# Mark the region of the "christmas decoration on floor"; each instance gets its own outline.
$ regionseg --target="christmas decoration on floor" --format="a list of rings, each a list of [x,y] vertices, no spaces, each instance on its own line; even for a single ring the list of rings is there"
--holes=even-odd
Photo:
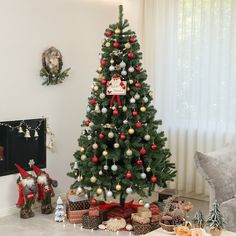
[[[43,54],[42,55],[42,64],[43,66],[40,72],[40,76],[44,79],[43,85],[55,85],[63,82],[65,78],[69,76],[68,73],[70,69],[70,68],[65,69],[67,70],[61,71],[63,66],[62,55],[60,51],[54,47],[50,47],[49,49],[45,50]]]
[[[50,178],[49,174],[42,170],[34,164],[33,163],[32,167],[37,177],[37,185],[38,195],[37,199],[40,203],[41,201],[41,213],[44,214],[48,214],[52,213],[54,209],[53,209],[51,201],[51,198],[55,196],[54,192],[53,187],[57,187],[58,184],[57,181]]]
[[[27,172],[20,166],[17,164],[15,164],[20,174],[20,176],[17,180],[18,190],[19,194],[17,203],[17,207],[21,208],[20,213],[20,217],[24,219],[34,217],[34,214],[31,208],[35,201],[36,194],[37,190],[35,178]]]
[[[64,205],[62,200],[60,196],[59,196],[57,200],[57,204],[55,212],[55,222],[64,222],[65,216]]]
[[[195,214],[193,220],[192,218],[192,223],[195,228],[204,228],[205,223],[205,219],[203,214],[199,209]]]

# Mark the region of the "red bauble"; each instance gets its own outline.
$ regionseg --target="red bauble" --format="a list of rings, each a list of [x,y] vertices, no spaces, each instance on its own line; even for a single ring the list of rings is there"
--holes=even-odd
[[[106,60],[104,59],[101,60],[101,65],[106,65]]]
[[[102,133],[100,133],[99,136],[100,139],[104,139],[105,135]]]
[[[92,98],[94,99],[91,99],[90,103],[93,105],[96,105],[97,102],[96,99]]]
[[[134,43],[135,42],[135,38],[133,37],[132,36],[129,40],[130,43]]]
[[[129,57],[127,58],[131,58],[130,59],[134,57],[134,56],[133,52],[129,52],[127,56]]]
[[[141,86],[140,82],[136,82],[135,85],[136,88],[140,88]]]
[[[92,158],[92,161],[95,165],[98,161],[98,158],[95,154]]]
[[[105,32],[105,34],[108,38],[109,37],[112,35],[112,31],[109,30]]]
[[[119,114],[118,110],[116,108],[114,111],[113,109],[113,114],[114,116],[118,116]]]
[[[141,155],[145,155],[147,153],[146,149],[142,148],[140,151],[140,153]]]
[[[132,115],[135,116],[139,115],[138,114],[138,112],[134,110],[133,112],[132,110]]]
[[[104,79],[102,79],[101,82],[102,84],[106,84],[108,82]]]
[[[152,151],[153,150],[156,150],[157,148],[157,146],[153,143],[151,146]]]
[[[92,199],[91,202],[92,205],[96,205],[97,204],[97,200],[96,199]]]
[[[151,182],[154,183],[158,182],[157,181],[157,177],[156,176],[152,176],[151,178]]]
[[[136,71],[140,71],[141,70],[140,66],[136,66],[135,69]]]
[[[125,140],[126,139],[126,135],[123,133],[122,133],[119,135],[120,139]]]
[[[90,126],[90,122],[91,123],[88,119],[86,122],[85,120],[85,125],[88,126]]]
[[[138,158],[137,163],[140,167],[142,165],[142,161],[143,160],[139,159]]]
[[[118,48],[119,47],[119,43],[118,42],[114,42],[113,45],[114,47]]]
[[[139,120],[137,123],[136,121],[136,126],[137,128],[141,128],[142,126],[142,124]]]
[[[133,178],[132,177],[132,174],[129,170],[126,174],[126,178],[129,179]]]

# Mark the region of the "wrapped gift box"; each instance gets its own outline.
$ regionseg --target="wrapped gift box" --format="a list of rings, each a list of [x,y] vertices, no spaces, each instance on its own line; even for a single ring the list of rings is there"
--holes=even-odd
[[[148,217],[143,217],[138,214],[140,213],[133,213],[132,216],[132,221],[140,224],[146,224],[150,223],[150,218]]]
[[[68,202],[69,208],[69,210],[74,211],[80,210],[89,209],[90,205],[90,203],[87,199],[84,193],[79,194],[79,195],[74,192],[76,191],[71,190],[67,195]]]
[[[68,210],[68,213],[67,214],[69,223],[74,224],[78,224],[82,223],[82,217],[83,215],[88,213],[88,209],[84,210],[80,210],[74,211]]]
[[[89,210],[89,216],[99,216],[100,214],[99,207],[90,207]]]
[[[123,208],[119,207],[114,207],[116,208],[111,209],[106,215],[108,219],[113,218],[122,218],[126,219],[131,218],[131,215],[134,211],[132,207]]]
[[[100,216],[89,216],[89,214],[84,214],[82,217],[82,222],[83,228],[88,229],[98,229],[98,227],[102,222],[102,217]]]

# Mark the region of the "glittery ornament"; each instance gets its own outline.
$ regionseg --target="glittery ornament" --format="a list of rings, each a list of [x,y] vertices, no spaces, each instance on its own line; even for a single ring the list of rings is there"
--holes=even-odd
[[[117,191],[120,191],[122,188],[120,184],[117,184],[115,188],[116,188]]]

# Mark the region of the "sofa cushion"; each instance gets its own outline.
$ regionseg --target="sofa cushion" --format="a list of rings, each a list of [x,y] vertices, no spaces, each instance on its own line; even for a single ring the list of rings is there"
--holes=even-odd
[[[232,198],[234,199],[231,199],[222,203],[221,206],[221,211],[225,219],[226,223],[225,229],[231,231],[236,232],[236,223],[235,225],[236,219],[236,198]]]
[[[198,169],[204,178],[210,185],[210,206],[215,199],[220,203],[228,200],[234,198],[236,191],[236,146],[228,146],[215,152],[203,154],[205,153],[197,152],[195,156],[195,162]]]

